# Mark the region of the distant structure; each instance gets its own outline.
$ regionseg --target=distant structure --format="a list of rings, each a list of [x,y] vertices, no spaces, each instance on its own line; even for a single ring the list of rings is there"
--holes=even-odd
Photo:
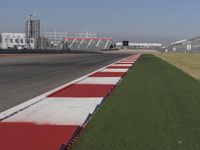
[[[188,40],[182,40],[175,42],[172,43],[168,46],[167,51],[170,52],[178,52],[187,53],[200,52],[200,37],[196,37]]]
[[[86,32],[87,33],[76,33],[76,36],[74,37],[66,37],[64,41],[64,46],[68,49],[72,51],[79,51],[83,50],[90,51],[97,51],[102,50],[109,49],[113,43],[113,42],[112,38],[98,37],[98,34],[94,34]]]
[[[40,38],[40,20],[36,18],[38,17],[35,15],[29,15],[28,18],[25,23],[25,32],[26,44],[26,48],[29,49],[39,49],[41,44],[39,43],[41,43]]]
[[[113,43],[112,38],[100,37],[96,33],[82,32],[84,33],[79,32],[74,35],[70,36],[65,32],[64,33],[58,32],[56,30],[53,32],[45,32],[43,36],[41,36],[40,22],[40,18],[39,20],[36,15],[28,15],[28,17],[26,21],[25,22],[25,33],[4,33],[0,34],[0,48],[3,49],[11,49],[15,50],[19,49],[36,50],[48,50],[79,51],[97,51],[105,49],[109,49],[112,45]]]
[[[116,47],[118,48],[125,49],[157,49],[162,47],[162,44],[160,43],[133,43],[135,42],[131,43],[128,41],[122,41],[124,42],[120,42],[116,43]]]
[[[129,46],[129,41],[123,41],[122,44],[123,47],[128,48]],[[118,45],[120,45],[119,42]]]
[[[24,49],[26,44],[25,39],[26,41],[25,34],[26,33],[4,33],[0,34],[0,48],[3,49]]]
[[[53,32],[45,32],[44,38],[46,39],[46,43],[45,47],[47,47],[49,49],[63,49],[63,46],[64,40],[67,36],[67,33],[65,32],[57,32],[56,30]],[[44,44],[44,39],[43,42]],[[44,49],[44,46],[43,47]]]
[[[98,38],[98,34],[90,33],[89,32],[83,33],[78,33],[80,32],[76,33],[76,38]]]
[[[182,51],[183,49],[186,50],[186,46],[187,40],[185,39],[183,40],[177,41],[170,44],[168,48],[168,50],[174,52],[178,51]]]

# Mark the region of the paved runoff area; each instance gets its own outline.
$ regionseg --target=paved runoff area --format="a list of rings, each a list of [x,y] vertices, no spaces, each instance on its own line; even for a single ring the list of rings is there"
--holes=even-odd
[[[63,63],[56,64],[57,60],[49,64],[48,63],[44,64],[40,62],[34,63],[30,62],[30,63],[19,64],[19,66],[14,69],[18,70],[22,69],[21,66],[33,67],[31,70],[27,68],[31,73],[33,71],[34,65],[39,66],[47,65],[48,66],[59,66],[58,69],[52,70],[46,70],[46,72],[51,71],[54,73],[50,75],[53,76],[64,73],[61,71],[67,69],[66,64],[73,64],[71,70],[68,71],[70,75],[75,65],[75,70],[80,71],[86,69],[88,71],[99,67],[98,62],[105,66],[104,67],[95,71],[70,82],[48,92],[23,103],[0,113],[0,149],[5,150],[11,150],[15,149],[26,150],[50,150],[63,149],[69,146],[80,131],[88,122],[95,113],[97,109],[106,97],[115,89],[117,85],[127,73],[136,61],[140,58],[139,54],[130,56],[119,60],[119,58],[124,56],[102,54],[101,56],[92,54],[92,57],[88,57],[80,56],[79,62],[75,61],[77,56],[72,56],[67,58],[63,57]],[[50,74],[44,74],[45,70],[41,70],[42,78],[48,78]],[[33,78],[37,75],[31,74],[34,83],[39,78]],[[3,68],[8,71],[12,71],[12,68],[7,67]],[[106,66],[105,61],[112,62],[112,64]],[[7,83],[1,80],[2,86]],[[66,73],[61,77],[66,79]],[[10,63],[12,66],[12,62],[5,62],[5,64]],[[94,67],[87,69],[90,65]],[[26,90],[21,89],[24,94]],[[25,80],[29,76],[24,76]],[[18,82],[18,78],[16,77],[16,82]],[[20,73],[15,76],[20,76]],[[28,85],[28,82],[23,81]],[[117,61],[113,63],[113,60]],[[56,81],[54,80],[50,82]]]

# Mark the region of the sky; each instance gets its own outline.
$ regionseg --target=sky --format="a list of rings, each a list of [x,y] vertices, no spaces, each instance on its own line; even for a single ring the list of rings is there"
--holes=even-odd
[[[199,17],[200,11],[200,0],[0,0],[0,32],[24,32],[24,23],[28,14],[36,14],[41,20],[41,27],[42,33],[54,31],[61,32],[66,32],[70,35],[76,32],[84,32],[88,31],[94,33],[99,33],[100,36],[111,37],[116,41],[128,40],[138,42],[155,42],[168,43],[183,39],[189,39],[200,35],[200,21]]]

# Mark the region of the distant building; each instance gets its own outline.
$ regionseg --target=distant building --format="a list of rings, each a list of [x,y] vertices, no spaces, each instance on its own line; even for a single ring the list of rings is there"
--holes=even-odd
[[[120,42],[116,43],[116,47],[120,48],[135,49],[148,49],[157,48],[161,48],[162,46],[162,44],[160,43],[129,43],[131,42],[125,41],[124,42]],[[124,45],[124,43],[125,42],[127,42],[125,43],[129,42],[128,43],[128,45]]]
[[[184,51],[186,50],[187,43],[187,40],[183,39],[185,40],[181,40],[171,43],[168,49],[170,49],[168,50],[174,52],[178,52],[181,51],[179,52]]]
[[[187,41],[189,42],[187,43],[187,45],[188,43],[187,48],[190,48],[191,46],[191,51],[194,52],[200,52],[200,37],[196,37]]]
[[[24,49],[26,44],[26,43],[25,39],[26,41],[25,34],[23,33],[2,33],[0,36],[0,45],[1,49]]]
[[[175,52],[185,52],[183,53],[192,52],[200,52],[200,37],[195,37],[197,38],[193,38],[188,40],[182,40],[175,42],[171,43],[168,48],[170,50],[168,51]]]
[[[26,48],[27,44],[27,40],[25,36],[25,33],[3,33],[1,34],[0,35],[0,48],[3,49],[26,49],[27,47]],[[29,43],[30,49],[34,49],[35,47],[35,40],[34,38],[30,38],[30,45]]]
[[[31,49],[40,49],[41,44],[40,37],[40,20],[36,18],[37,17],[33,15],[29,15],[27,21],[25,23],[25,32],[26,44],[26,48]],[[34,47],[31,46],[31,44],[34,44]]]

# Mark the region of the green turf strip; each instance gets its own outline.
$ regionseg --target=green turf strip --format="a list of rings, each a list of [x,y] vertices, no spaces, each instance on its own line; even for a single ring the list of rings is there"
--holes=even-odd
[[[117,89],[113,93],[105,102],[104,104],[95,116],[91,121],[86,129],[72,149],[77,150],[158,150],[200,150],[200,82],[194,79],[176,68],[175,67],[152,55],[143,55],[133,68],[129,72]]]

